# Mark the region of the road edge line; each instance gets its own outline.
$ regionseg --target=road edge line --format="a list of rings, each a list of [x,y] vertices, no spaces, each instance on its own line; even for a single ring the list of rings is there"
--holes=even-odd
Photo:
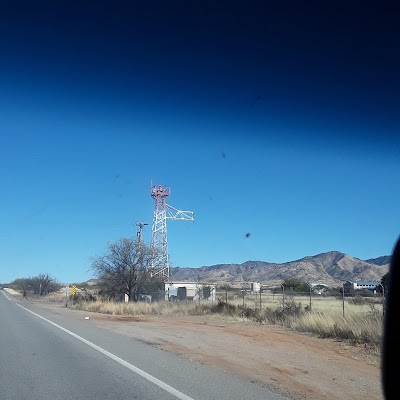
[[[95,344],[67,329],[36,313],[17,303],[14,303],[18,306],[39,318],[54,326],[77,339],[110,358],[115,361],[149,381],[169,393],[181,400],[195,400],[181,392],[169,385],[158,379],[146,372],[115,355]]]
[[[10,301],[11,301],[11,298],[10,298],[6,295],[4,290],[1,290],[2,294]]]

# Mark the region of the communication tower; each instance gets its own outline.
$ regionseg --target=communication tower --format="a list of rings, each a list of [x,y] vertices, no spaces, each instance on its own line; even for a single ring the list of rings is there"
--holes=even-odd
[[[151,196],[155,202],[152,230],[152,234],[151,247],[158,255],[157,263],[151,267],[151,276],[160,275],[165,278],[169,278],[170,274],[167,233],[167,220],[183,220],[194,221],[194,212],[190,211],[185,211],[179,210],[171,206],[166,203],[167,199],[170,195],[170,187],[164,187],[160,185],[151,187]]]

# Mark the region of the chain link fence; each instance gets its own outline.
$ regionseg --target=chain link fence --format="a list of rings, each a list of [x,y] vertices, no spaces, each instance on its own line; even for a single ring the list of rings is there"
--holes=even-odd
[[[283,286],[255,291],[248,289],[233,287],[226,285],[216,285],[216,297],[211,300],[197,299],[201,303],[223,302],[231,305],[254,310],[276,309],[280,308],[284,309],[289,303],[301,305],[302,310],[306,312],[319,313],[326,312],[327,310],[340,312],[344,318],[346,315],[346,310],[352,310],[356,309],[360,310],[370,309],[374,312],[384,315],[385,311],[385,296],[384,292],[367,290],[355,290],[347,291],[342,288],[329,289],[322,292],[315,291],[311,288],[306,291],[297,291],[293,288]]]

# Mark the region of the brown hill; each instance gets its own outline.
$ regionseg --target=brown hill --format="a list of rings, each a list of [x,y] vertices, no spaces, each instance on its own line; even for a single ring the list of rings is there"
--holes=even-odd
[[[376,265],[385,266],[390,264],[391,260],[391,256],[381,256],[381,257],[364,260],[368,263]]]
[[[285,279],[297,279],[306,282],[314,283],[318,282],[330,285],[339,285],[348,280],[357,280],[380,281],[382,277],[388,270],[388,264],[381,265],[367,262],[350,256],[337,251],[333,251],[306,257],[299,260],[283,263],[270,263],[262,261],[247,261],[241,264],[221,264],[196,268],[173,268],[171,279],[177,281],[196,281],[196,280],[219,283],[239,284],[245,282],[257,281],[266,284],[280,282]],[[377,262],[381,262],[380,257]]]

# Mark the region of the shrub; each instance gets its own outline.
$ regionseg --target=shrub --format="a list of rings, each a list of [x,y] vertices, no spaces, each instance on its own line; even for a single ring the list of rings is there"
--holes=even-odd
[[[356,296],[348,300],[349,305],[350,304],[357,305],[364,305],[369,304],[370,300],[366,298],[359,295],[356,295]]]
[[[237,310],[236,306],[233,305],[219,300],[217,304],[211,307],[211,312],[214,313],[218,313],[232,316],[237,314]]]
[[[76,293],[75,295],[71,295],[69,296],[69,300],[74,303],[89,302],[93,302],[97,301],[97,297],[92,294],[85,291],[86,292],[80,293]]]

